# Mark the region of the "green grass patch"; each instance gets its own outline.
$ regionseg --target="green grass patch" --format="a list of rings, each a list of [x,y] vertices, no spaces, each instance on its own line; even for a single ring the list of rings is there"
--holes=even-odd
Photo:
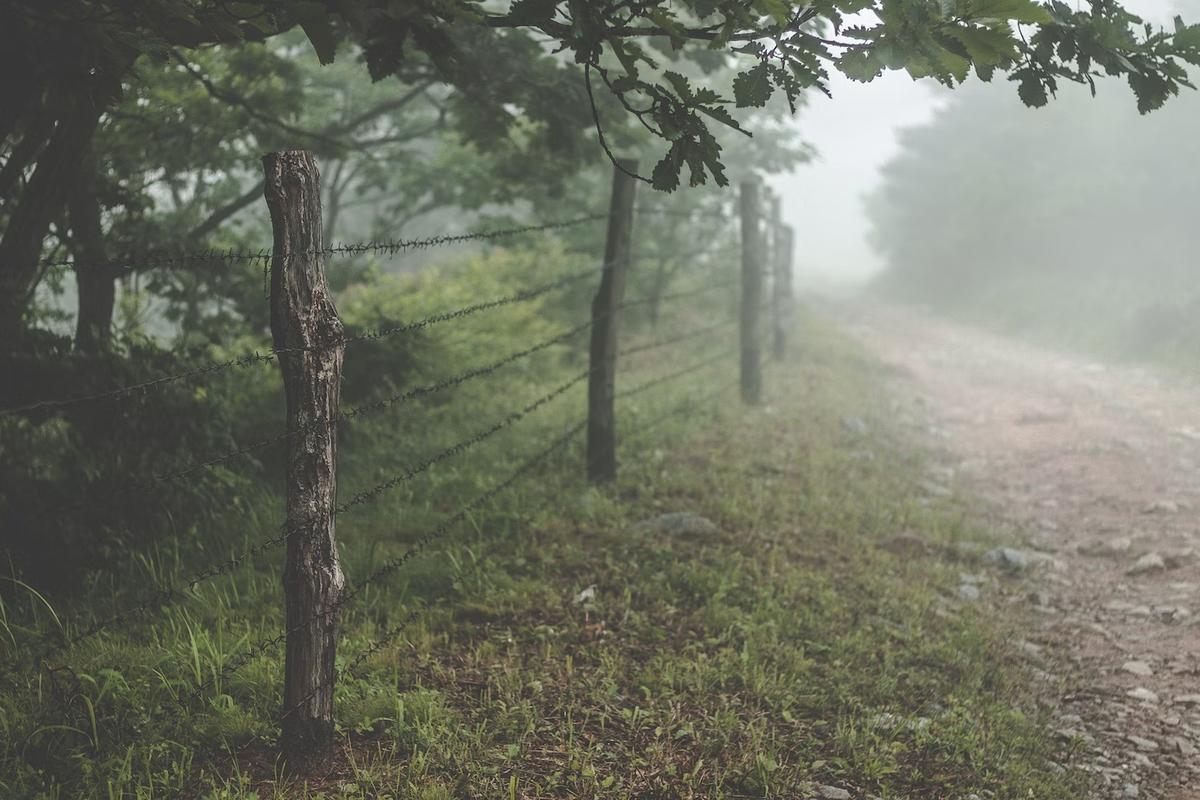
[[[273,755],[282,686],[282,647],[267,650],[179,711],[171,702],[283,627],[278,553],[200,587],[187,598],[15,676],[0,692],[0,796],[17,798],[308,798],[801,797],[814,785],[842,786],[853,796],[949,798],[987,791],[999,798],[1084,798],[1086,772],[1067,769],[1073,753],[1047,731],[1019,666],[1007,651],[1005,621],[977,615],[951,598],[962,566],[944,553],[960,538],[986,539],[951,501],[930,507],[916,500],[924,461],[889,429],[879,368],[847,341],[810,317],[799,320],[790,357],[766,368],[766,404],[746,410],[730,390],[737,366],[731,358],[619,403],[622,472],[615,486],[584,485],[578,440],[541,471],[481,510],[394,576],[367,589],[344,611],[340,652],[347,661],[429,598],[433,605],[336,688],[339,757],[332,773],[303,783],[280,775]],[[567,428],[583,407],[580,392],[339,522],[349,583],[367,575]],[[407,448],[453,441],[550,389],[576,367],[569,352],[554,369],[472,389],[452,405],[403,410],[362,430],[348,485],[362,488],[407,465]],[[27,656],[54,638],[48,605],[32,595],[3,609],[0,637],[9,657]],[[637,355],[617,388],[630,387],[728,346],[719,340]],[[665,512],[694,512],[714,522],[716,532],[689,537],[644,531],[635,524]],[[146,584],[187,573],[166,555],[132,567],[124,580]],[[930,553],[900,557],[879,546],[886,537],[906,529],[935,545]],[[85,603],[57,611],[74,626],[86,624]],[[680,331],[712,319],[683,315],[667,323]],[[841,424],[846,413],[868,421],[865,436]],[[396,456],[384,469],[370,456],[387,451]]]

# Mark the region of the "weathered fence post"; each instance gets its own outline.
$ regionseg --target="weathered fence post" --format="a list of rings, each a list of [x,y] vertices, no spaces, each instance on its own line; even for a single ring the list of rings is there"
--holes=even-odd
[[[771,203],[770,237],[771,295],[770,300],[772,316],[772,354],[777,361],[784,357],[786,334],[786,320],[785,277],[783,273],[784,237],[781,215],[781,198],[774,196]]]
[[[786,349],[786,336],[791,333],[795,306],[795,301],[793,283],[793,259],[795,235],[793,227],[782,223],[777,229],[779,240],[776,252],[776,261],[775,266],[780,287],[779,292],[781,298],[782,324],[784,335],[784,344]]]
[[[759,320],[763,287],[763,247],[760,219],[759,181],[749,180],[741,183],[742,291],[742,301],[740,322],[741,356],[741,395],[744,402],[754,406],[761,402],[762,381],[761,358],[761,328]]]
[[[616,428],[614,407],[618,309],[622,300],[630,257],[636,180],[629,173],[636,174],[638,163],[633,160],[620,159],[614,171],[604,262],[600,286],[592,304],[592,318],[588,396],[587,449],[587,473],[589,481],[595,483],[615,480],[616,475]]]
[[[333,702],[336,645],[344,577],[339,564],[334,525],[336,489],[337,427],[344,333],[326,282],[318,170],[311,152],[287,151],[264,155],[265,193],[274,231],[274,247],[271,265],[271,325],[275,349],[285,352],[279,358],[286,392],[287,553],[284,577],[287,633],[281,749],[288,771],[304,774],[322,768],[332,755],[334,737]]]

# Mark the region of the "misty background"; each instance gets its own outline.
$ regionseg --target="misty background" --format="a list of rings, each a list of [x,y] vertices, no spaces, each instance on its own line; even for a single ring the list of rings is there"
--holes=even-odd
[[[867,198],[880,189],[886,166],[900,155],[903,132],[944,122],[943,114],[971,105],[979,110],[985,96],[1005,106],[1005,116],[1014,124],[1044,125],[1050,115],[1067,116],[1054,102],[1048,109],[1027,109],[1017,101],[1015,87],[1000,75],[990,84],[982,84],[974,77],[958,90],[950,91],[929,80],[914,81],[906,72],[889,71],[870,84],[856,83],[835,71],[831,76],[831,99],[814,92],[797,120],[805,137],[818,151],[814,162],[789,175],[776,176],[770,183],[783,195],[789,222],[799,229],[802,244],[797,255],[797,279],[800,285],[861,284],[885,269],[886,256],[871,244],[871,224],[867,212]],[[1200,4],[1190,0],[1129,0],[1124,7],[1157,26],[1169,26],[1175,13],[1190,21],[1200,10]],[[1122,80],[1112,79],[1098,82],[1099,99],[1109,101],[1109,112],[1124,125],[1139,118],[1129,90]],[[1200,98],[1186,94],[1171,101],[1167,110],[1142,118],[1147,142],[1162,124],[1158,116],[1184,114],[1183,108],[1197,109]],[[1074,113],[1087,113],[1082,101],[1087,92],[1072,84],[1062,92]]]

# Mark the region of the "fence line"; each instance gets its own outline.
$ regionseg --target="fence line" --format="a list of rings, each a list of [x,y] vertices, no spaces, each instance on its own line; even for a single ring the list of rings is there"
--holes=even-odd
[[[107,630],[117,627],[172,600],[181,598],[206,580],[230,573],[251,558],[283,545],[291,532],[285,525],[280,533],[225,561],[194,573],[192,578],[182,583],[160,589],[122,611],[109,616],[63,642],[44,651],[36,660],[40,661],[72,647]],[[590,371],[581,374],[520,412],[515,413],[492,427],[454,445],[399,476],[364,493],[375,496],[415,477],[422,472],[506,428],[584,379]],[[472,377],[494,371],[506,364],[575,335],[591,326],[590,321],[524,351],[511,355],[486,367],[464,373],[446,381],[352,409],[341,416],[347,420],[463,382]],[[303,431],[286,433],[166,476],[158,477],[106,495],[107,498],[159,485],[284,440]],[[620,355],[627,356],[675,344],[733,325],[734,321],[730,320],[689,331],[674,337],[622,350]],[[649,384],[619,393],[618,397],[628,396],[696,370],[728,354],[724,352],[715,357],[654,380]],[[340,514],[370,498],[360,495],[337,509],[334,514]]]
[[[176,700],[181,707],[198,698],[203,692],[255,660],[271,648],[285,641],[288,633],[307,625],[324,615],[338,612],[368,585],[398,570],[418,555],[430,544],[439,539],[461,522],[471,513],[504,491],[576,436],[583,427],[582,423],[575,425],[565,434],[557,438],[547,447],[524,462],[505,479],[471,501],[420,539],[406,553],[382,566],[352,589],[346,591],[332,609],[304,620],[274,636],[260,640],[247,651],[232,662],[233,666],[223,667],[218,673],[199,684],[183,700]],[[298,705],[304,704],[309,697],[301,700]]]
[[[334,514],[340,514],[404,483],[444,460],[465,451],[480,442],[511,426],[531,413],[560,396],[587,378],[590,372],[584,371],[546,395],[489,427],[455,444],[407,471],[370,489],[359,493],[335,509]]]
[[[584,323],[524,350],[509,355],[486,366],[472,369],[450,378],[356,406],[339,414],[339,421],[349,421],[366,414],[373,413],[460,385],[470,380],[492,374],[503,367],[567,340],[591,328],[593,320]],[[148,493],[197,473],[232,461],[311,430],[313,426],[284,433],[192,464],[177,471],[155,476],[115,489],[98,492],[95,496],[72,503],[75,508],[92,506],[100,502],[131,494]],[[730,320],[655,343],[623,350],[618,355],[631,355],[689,339],[734,323]],[[664,301],[690,296],[729,284],[726,282],[671,296],[664,295],[658,299]],[[622,308],[645,303],[649,300],[643,299],[622,304]]]
[[[334,407],[332,415],[327,415],[321,426],[335,432],[337,423],[393,407],[420,397],[453,388],[473,379],[493,373],[508,365],[558,344],[589,329],[596,331],[608,327],[596,323],[610,318],[620,309],[651,303],[661,303],[695,296],[741,283],[744,291],[742,326],[742,340],[738,347],[724,350],[666,374],[659,375],[632,388],[613,392],[613,370],[617,356],[628,356],[670,346],[705,335],[737,323],[732,320],[692,329],[655,341],[617,350],[614,330],[602,363],[597,362],[594,346],[591,366],[551,391],[489,426],[425,459],[407,470],[353,496],[347,501],[332,507],[324,507],[329,516],[323,520],[329,541],[333,541],[332,520],[341,515],[415,478],[440,463],[468,450],[541,409],[585,380],[595,377],[598,370],[607,370],[607,403],[611,412],[613,399],[631,397],[690,374],[696,373],[741,350],[743,354],[741,386],[748,402],[757,403],[763,358],[754,358],[755,364],[746,364],[748,334],[756,346],[758,322],[757,307],[762,296],[761,266],[755,263],[762,260],[765,242],[760,239],[757,203],[743,203],[742,242],[748,242],[742,279],[723,281],[676,292],[624,301],[619,299],[623,289],[623,277],[616,278],[615,290],[609,282],[629,260],[627,240],[624,244],[625,254],[623,258],[607,255],[605,264],[497,299],[479,303],[452,311],[442,312],[408,324],[347,336],[338,329],[335,342],[322,344],[320,348],[338,348],[354,342],[375,340],[417,331],[442,322],[463,318],[482,311],[532,299],[600,274],[604,275],[604,285],[610,285],[610,295],[602,306],[599,297],[593,304],[592,318],[587,322],[484,366],[471,369],[437,382],[344,410]],[[542,464],[589,425],[588,420],[573,426],[544,449],[525,461],[505,479],[477,496],[421,537],[402,554],[385,562],[349,589],[336,591],[327,598],[322,606],[301,622],[287,625],[281,633],[257,640],[243,652],[226,661],[221,653],[212,673],[185,692],[180,681],[178,693],[172,688],[176,706],[184,709],[210,688],[227,679],[296,633],[324,619],[331,619],[336,626],[337,615],[370,586],[394,574],[467,519],[469,515],[497,497]],[[607,218],[614,227],[609,232],[611,250],[615,230],[620,230],[617,214],[633,214],[633,202],[631,193],[622,208],[614,201],[614,211],[609,214],[588,216],[556,223],[524,226],[498,231],[456,235],[441,235],[422,240],[365,243],[322,248],[318,237],[311,252],[294,251],[275,257],[270,250],[251,254],[229,252],[223,256],[212,253],[171,257],[161,262],[184,264],[188,260],[232,260],[239,259],[262,260],[273,265],[277,281],[290,258],[318,255],[360,255],[366,253],[395,253],[411,249],[421,249],[459,242],[491,239],[572,226]],[[92,624],[78,633],[68,636],[62,628],[63,640],[46,650],[39,658],[48,670],[54,670],[44,659],[71,648],[83,641],[120,626],[153,610],[161,605],[180,599],[209,578],[230,573],[252,558],[282,545],[314,523],[314,518],[301,513],[282,525],[276,535],[254,545],[224,561],[196,572],[191,578],[176,585],[161,587],[142,600]],[[68,399],[39,401],[21,406],[0,410],[0,416],[115,398],[163,386],[172,382],[210,375],[234,367],[274,361],[284,354],[319,350],[314,346],[283,348],[199,367],[119,389]],[[274,722],[280,723],[346,674],[353,674],[369,658],[383,649],[423,613],[447,595],[448,591],[429,598],[418,598],[414,606],[400,622],[384,630],[383,634],[359,651],[347,665],[340,668],[333,665],[327,677],[317,677],[311,692],[297,701],[285,690],[285,703],[291,704]],[[110,497],[154,489],[314,429],[314,424],[193,464],[179,471],[141,481],[104,495]],[[739,383],[734,380],[699,399],[689,396],[677,408],[693,406],[728,391]],[[306,379],[312,382],[310,389],[336,387],[336,372],[332,384],[322,370],[313,370]],[[655,416],[637,429],[642,434],[679,412],[673,405],[670,413]],[[558,499],[560,489],[523,516],[534,518]],[[309,263],[315,283],[324,288],[324,276],[319,261]],[[757,374],[753,391],[747,392],[747,370]],[[756,187],[746,186],[742,191],[752,199]],[[312,162],[311,154],[275,154],[271,157],[300,155]],[[331,445],[330,452],[336,473],[336,448]],[[288,617],[296,618],[289,594]],[[337,549],[333,547],[333,570],[337,570]],[[290,405],[295,383],[294,377],[288,389]],[[332,720],[330,707],[324,707],[325,720]],[[285,755],[289,754],[286,743],[289,727],[284,727]],[[14,672],[17,667],[11,661],[3,671]],[[329,319],[336,324],[336,314],[330,305]],[[290,652],[286,668],[291,677],[292,659]],[[663,208],[639,213],[667,213]],[[326,635],[333,641],[333,628],[326,628]],[[329,696],[324,696],[314,709],[329,701]],[[327,648],[331,665],[334,643]],[[313,606],[309,605],[299,613],[308,615]],[[589,463],[591,456],[591,432],[589,428]],[[628,215],[625,230],[623,236],[628,240]],[[76,262],[60,262],[69,266],[81,266]],[[748,308],[745,301],[751,297],[754,301]],[[335,398],[329,405],[336,403],[336,391],[329,396]],[[277,238],[277,245],[282,248],[281,239]],[[273,220],[277,208],[272,206]],[[478,569],[482,559],[472,567]],[[138,269],[137,264],[126,269]],[[319,210],[314,213],[319,221]],[[680,216],[695,217],[690,213]]]

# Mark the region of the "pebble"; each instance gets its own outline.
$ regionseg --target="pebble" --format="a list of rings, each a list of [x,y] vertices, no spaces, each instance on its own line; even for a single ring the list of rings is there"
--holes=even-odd
[[[1137,785],[1133,783],[1126,783],[1122,786],[1121,793],[1117,796],[1127,798],[1135,798],[1139,797],[1139,789]]]
[[[1159,749],[1158,743],[1152,740],[1136,736],[1130,735],[1125,738],[1140,751],[1147,752],[1153,752]]]
[[[1183,695],[1179,695],[1174,698],[1174,703],[1178,705],[1195,706],[1200,705],[1200,694],[1187,694]]]
[[[1135,660],[1131,660],[1124,663],[1121,668],[1124,671],[1139,676],[1147,677],[1153,675],[1152,669],[1147,662]]]
[[[1120,536],[1103,541],[1093,542],[1080,547],[1080,552],[1086,555],[1095,556],[1114,556],[1126,554],[1132,547],[1132,538],[1125,536]]]
[[[1159,500],[1148,505],[1143,509],[1143,513],[1177,513],[1179,509],[1178,504],[1172,501],[1166,500]]]
[[[844,428],[858,435],[865,435],[869,432],[869,428],[862,418],[851,414],[847,414],[842,417],[841,422]]]
[[[985,562],[990,565],[1012,571],[1019,571],[1028,567],[1030,563],[1028,555],[1021,551],[1006,547],[998,547],[986,552],[983,557]]]
[[[1197,748],[1189,741],[1183,737],[1175,736],[1167,739],[1168,744],[1179,752],[1183,756],[1189,758],[1197,754]]]
[[[819,788],[819,796],[827,800],[850,800],[851,796],[847,790],[837,787],[824,785]]]
[[[979,588],[974,585],[965,583],[958,586],[956,592],[960,598],[970,600],[978,600],[981,595]]]
[[[1161,571],[1166,569],[1166,564],[1162,556],[1158,553],[1153,551],[1144,555],[1140,558],[1131,566],[1125,572],[1130,575],[1136,575],[1154,571]]]
[[[1159,696],[1154,692],[1143,687],[1136,687],[1128,691],[1124,694],[1134,699],[1149,703],[1159,703]]]
[[[665,514],[640,522],[633,526],[633,531],[662,533],[674,536],[703,536],[715,534],[718,530],[715,524],[707,519],[695,514],[687,512],[675,512]]]

